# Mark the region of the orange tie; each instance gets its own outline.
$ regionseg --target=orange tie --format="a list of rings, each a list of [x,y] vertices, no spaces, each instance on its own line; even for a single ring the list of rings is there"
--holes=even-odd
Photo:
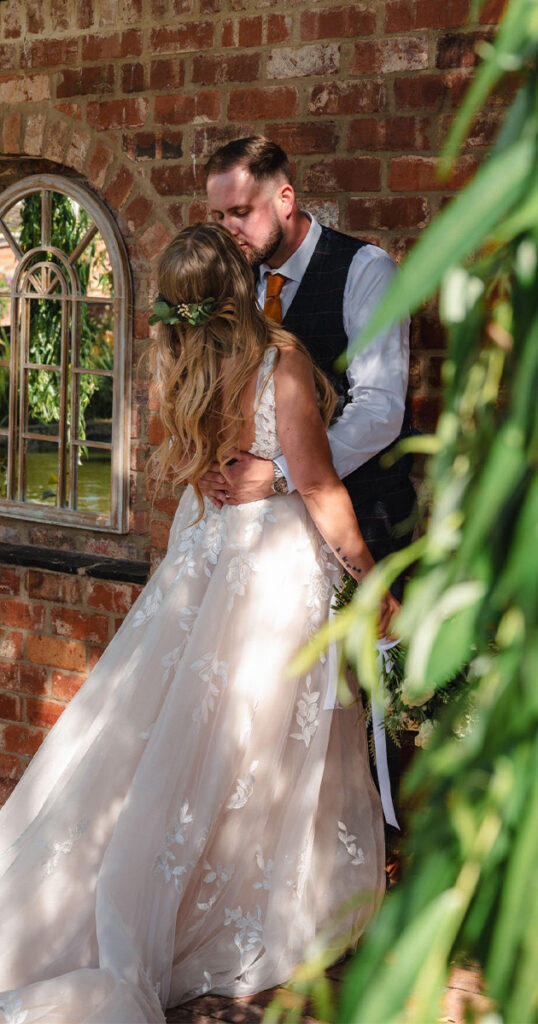
[[[278,323],[282,323],[282,309],[280,295],[284,283],[288,280],[285,276],[276,273],[271,274],[267,277],[266,292],[266,300],[264,306],[264,312],[267,317]]]

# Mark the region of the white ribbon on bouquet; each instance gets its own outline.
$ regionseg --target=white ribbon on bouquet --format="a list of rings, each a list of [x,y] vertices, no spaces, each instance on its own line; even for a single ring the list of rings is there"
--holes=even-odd
[[[384,639],[377,642],[378,655],[377,664],[379,672],[379,686],[376,694],[372,693],[371,703],[372,707],[372,725],[374,742],[376,769],[380,795],[385,821],[396,829],[400,829],[396,816],[393,802],[388,764],[386,737],[384,722],[384,709],[380,698],[383,692],[383,668],[390,660],[388,652],[399,644],[399,639],[389,641]],[[329,665],[329,676],[327,692],[323,706],[323,710],[331,710],[339,707],[337,692],[338,666],[338,655],[336,643],[331,643],[327,653]],[[330,622],[334,617],[335,610],[331,607],[329,618]]]

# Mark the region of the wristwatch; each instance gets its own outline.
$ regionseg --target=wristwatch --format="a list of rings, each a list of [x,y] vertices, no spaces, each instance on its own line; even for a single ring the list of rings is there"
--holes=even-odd
[[[271,488],[272,492],[276,494],[284,495],[288,494],[288,487],[285,475],[277,463],[273,460],[273,482]]]

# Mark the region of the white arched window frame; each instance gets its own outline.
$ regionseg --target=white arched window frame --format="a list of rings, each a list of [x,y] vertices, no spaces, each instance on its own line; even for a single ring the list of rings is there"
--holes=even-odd
[[[5,190],[0,197],[0,233],[11,250],[14,267],[10,290],[10,345],[9,362],[0,358],[0,367],[9,368],[9,421],[0,430],[3,450],[6,451],[5,482],[0,500],[0,515],[95,530],[121,533],[128,531],[129,413],[131,351],[130,315],[131,307],[131,287],[129,266],[123,241],[108,211],[83,184],[54,174],[28,176]],[[80,347],[82,304],[96,312],[105,311],[111,323],[112,369],[83,363]],[[111,382],[112,404],[109,433],[104,439],[88,438],[80,427],[80,406],[83,382],[102,383],[107,376]],[[31,301],[54,302],[61,328],[55,343],[56,360],[43,362],[32,361],[29,343]],[[28,423],[28,391],[31,373],[53,377],[59,414],[55,436],[39,432],[39,427]],[[53,193],[66,197],[87,215],[89,226],[70,253],[51,245]],[[5,219],[16,204],[37,192],[41,197],[41,244],[24,252]],[[27,496],[27,451],[40,445],[58,453],[58,469],[50,495],[44,490],[42,499]],[[99,457],[111,471],[103,506],[92,511],[92,500],[82,497],[83,458]],[[91,298],[82,286],[77,266],[97,238],[107,269],[107,293],[103,295],[95,288]],[[84,386],[91,391],[91,383]]]

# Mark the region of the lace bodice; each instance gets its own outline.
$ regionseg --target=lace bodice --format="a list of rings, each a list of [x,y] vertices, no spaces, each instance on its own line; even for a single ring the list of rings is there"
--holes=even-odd
[[[281,450],[277,433],[276,422],[274,377],[273,373],[275,358],[278,351],[274,345],[267,348],[258,372],[255,403],[255,440],[250,449],[250,453],[265,459],[272,459],[281,454]]]

